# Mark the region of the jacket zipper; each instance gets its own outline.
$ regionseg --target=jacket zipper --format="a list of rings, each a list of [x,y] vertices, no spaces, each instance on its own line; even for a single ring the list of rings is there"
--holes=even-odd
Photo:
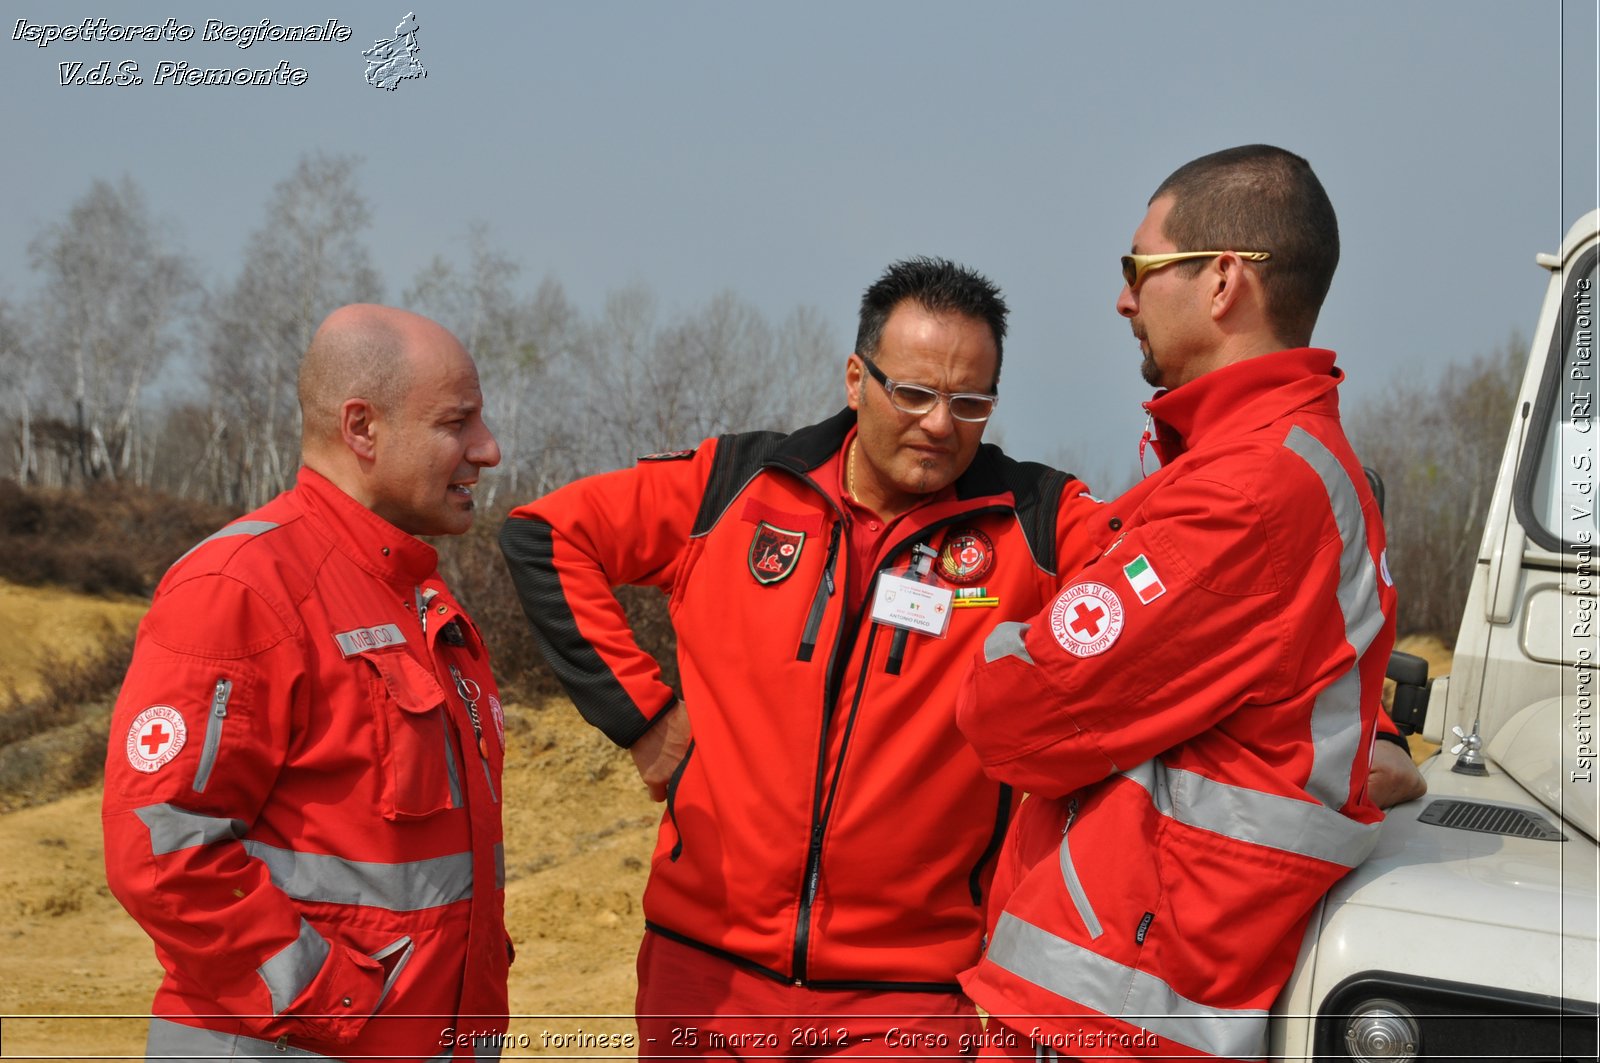
[[[791,983],[797,987],[805,984],[812,907],[819,887],[823,842],[853,724],[862,700],[877,625],[868,619],[868,636],[850,712],[846,722],[834,778],[824,803],[823,787],[827,776],[827,737],[836,695],[836,683],[842,680],[847,661],[840,658],[838,651],[847,634],[853,642],[860,628],[847,631],[848,623],[841,623],[835,638],[834,654],[830,657],[813,797],[813,819],[797,916]],[[908,545],[927,538],[944,527],[988,513],[1015,512],[1003,506],[986,506],[964,512],[926,526],[890,548],[884,556],[887,562]],[[772,465],[768,466],[795,475],[819,494],[834,510],[838,518],[824,574],[824,584],[832,584],[832,570],[836,560],[838,527],[844,516],[832,499],[809,477],[783,465]],[[875,574],[867,588],[863,610],[872,599],[877,578]],[[825,602],[820,589],[813,603],[813,614],[817,614],[817,602]],[[820,629],[821,615],[815,618]],[[845,577],[848,581],[848,560]]]
[[[826,609],[827,600],[836,593],[836,584],[833,573],[837,560],[842,531],[843,520],[835,520],[831,531],[828,551],[823,572],[823,579],[814,596],[797,655],[797,660],[808,661],[812,659],[821,625]]]
[[[1077,796],[1068,799],[1068,819],[1062,830],[1062,838],[1059,849],[1061,870],[1066,887],[1076,909],[1092,940],[1102,935],[1103,930],[1075,868],[1070,853],[1068,833],[1077,815],[1079,804]]]
[[[825,718],[813,796],[813,823],[797,920],[792,982],[797,986],[804,985],[812,906],[819,887],[823,840],[839,784],[839,772],[836,768],[824,802],[823,785],[827,775],[827,722]],[[838,766],[842,766],[853,724],[861,703],[865,685],[864,681],[857,684],[841,743]],[[874,624],[869,627],[862,671],[863,680],[865,675],[865,660],[870,659],[878,625]]]
[[[1002,845],[1009,825],[1011,804],[1014,793],[1013,788],[1008,784],[1001,784],[994,829],[988,844],[969,874],[969,890],[974,905],[980,905],[983,901],[983,893],[980,883],[983,868],[996,856]]]
[[[879,624],[868,619],[867,641],[862,656],[862,665],[841,740],[841,745],[825,800],[822,793],[824,781],[827,777],[827,735],[831,714],[831,700],[825,712],[813,798],[813,823],[797,920],[793,970],[793,981],[796,986],[804,984],[812,907],[819,887],[823,840],[842,777],[842,770],[856,718],[863,700],[868,668]],[[886,553],[885,560],[895,556],[909,544],[914,552],[919,546],[935,557],[924,541],[935,531],[968,515],[964,514],[931,525],[899,542]],[[875,572],[867,588],[863,609],[873,599],[877,577]]]
[[[208,783],[220,745],[224,723],[227,716],[227,706],[231,695],[232,681],[225,678],[218,678],[215,684],[207,724],[206,734],[200,760],[192,786],[195,792],[203,792]]]

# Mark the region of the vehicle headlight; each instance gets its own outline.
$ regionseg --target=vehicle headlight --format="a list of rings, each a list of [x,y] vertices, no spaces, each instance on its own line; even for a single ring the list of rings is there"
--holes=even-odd
[[[1420,1030],[1415,1018],[1407,1008],[1392,999],[1377,998],[1362,1002],[1351,1012],[1345,1028],[1345,1043],[1350,1056],[1359,1063],[1410,1063],[1420,1057]]]

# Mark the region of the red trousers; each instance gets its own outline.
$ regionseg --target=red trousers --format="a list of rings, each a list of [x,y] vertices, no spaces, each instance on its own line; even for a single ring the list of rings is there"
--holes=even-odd
[[[640,1037],[639,1058],[763,1059],[810,1059],[857,1056],[897,1059],[972,1060],[983,1033],[974,1004],[961,993],[817,989],[789,985],[731,962],[647,931],[639,952],[636,1009]]]

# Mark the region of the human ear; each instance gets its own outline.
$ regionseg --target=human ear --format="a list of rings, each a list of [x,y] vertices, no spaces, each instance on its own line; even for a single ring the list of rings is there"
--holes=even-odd
[[[1212,289],[1210,310],[1213,320],[1222,320],[1245,296],[1250,282],[1243,261],[1230,251],[1214,259],[1208,268]]]
[[[369,461],[374,460],[376,448],[375,409],[369,401],[361,398],[350,398],[340,405],[340,435],[345,446],[359,458]]]

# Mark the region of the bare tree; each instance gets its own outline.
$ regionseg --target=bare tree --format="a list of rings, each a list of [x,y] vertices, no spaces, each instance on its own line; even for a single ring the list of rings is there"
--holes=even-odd
[[[402,296],[406,306],[433,317],[452,330],[478,361],[487,412],[503,452],[498,473],[487,477],[483,503],[490,507],[502,488],[514,498],[532,497],[570,478],[577,466],[571,457],[578,444],[572,433],[576,422],[569,414],[567,377],[580,327],[578,313],[557,281],[547,278],[531,297],[515,294],[511,284],[521,271],[520,265],[490,245],[485,227],[480,222],[469,229],[467,261],[461,269],[437,255]]]
[[[76,434],[76,472],[83,482],[121,476],[129,470],[137,446],[138,412],[143,388],[177,344],[175,327],[196,287],[192,266],[181,254],[167,249],[159,227],[151,221],[141,193],[128,177],[115,185],[98,179],[61,222],[47,228],[28,246],[32,268],[44,278],[36,306],[32,357],[54,377],[59,392],[69,397],[71,418]]]
[[[371,208],[355,182],[356,158],[316,154],[301,158],[290,175],[274,186],[264,221],[247,242],[244,264],[234,284],[210,303],[202,325],[213,404],[209,436],[216,437],[209,460],[228,465],[226,502],[247,507],[259,505],[287,486],[297,465],[299,423],[296,389],[297,366],[318,324],[330,311],[346,303],[378,300],[382,284],[362,235],[371,222]]]
[[[1345,416],[1353,444],[1364,463],[1379,472],[1385,483],[1389,565],[1400,593],[1400,626],[1402,633],[1429,633],[1452,641],[1463,610],[1474,561],[1526,358],[1527,343],[1514,335],[1496,354],[1475,357],[1468,366],[1451,368],[1430,380],[1398,379],[1383,398],[1355,408]]]
[[[29,356],[30,345],[24,334],[23,320],[5,301],[0,300],[0,382],[7,406],[16,411],[13,426],[14,440],[10,448],[15,460],[14,477],[19,485],[26,486],[35,478],[37,470],[33,423],[33,394],[40,368],[35,360]]]
[[[657,326],[654,299],[645,291],[634,287],[611,295],[601,320],[588,332],[583,408],[590,414],[585,436],[594,444],[594,468],[624,465],[643,453],[693,444],[720,433],[760,428],[789,429],[831,411],[840,401],[843,355],[818,313],[805,307],[794,311],[775,329],[756,308],[727,291],[714,296],[704,307],[664,327]]]

